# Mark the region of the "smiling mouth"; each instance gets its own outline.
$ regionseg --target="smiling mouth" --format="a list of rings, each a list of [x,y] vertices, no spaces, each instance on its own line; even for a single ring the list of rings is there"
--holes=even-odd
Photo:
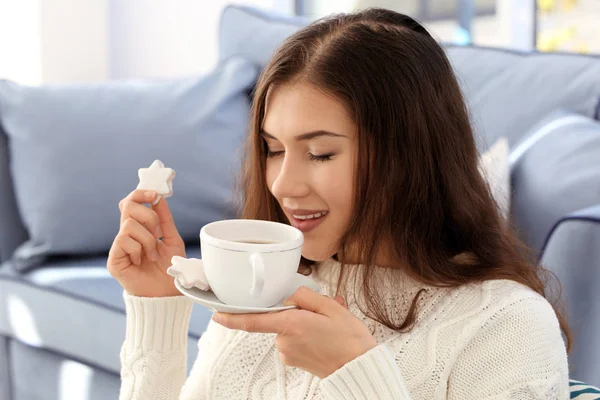
[[[321,211],[319,212],[313,212],[309,214],[305,212],[302,214],[295,214],[291,213],[290,223],[294,227],[306,234],[307,233],[312,231],[318,227],[324,221],[326,217],[329,213],[328,211]]]
[[[296,215],[292,214],[292,217],[299,220],[308,220],[320,218],[328,214],[328,211],[324,211],[316,213],[307,215]]]

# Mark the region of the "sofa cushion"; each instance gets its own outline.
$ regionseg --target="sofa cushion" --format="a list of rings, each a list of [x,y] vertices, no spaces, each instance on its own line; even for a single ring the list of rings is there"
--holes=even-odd
[[[106,271],[106,256],[93,258],[74,258],[53,261],[25,275],[16,275],[7,263],[3,264],[0,270],[0,336],[8,336],[33,347],[37,347],[79,360],[84,363],[104,369],[113,373],[120,373],[119,351],[125,336],[125,308],[122,296],[122,288]],[[193,310],[190,325],[188,351],[188,360],[189,368],[197,355],[197,341],[206,328],[212,315],[212,311],[196,305]],[[188,257],[200,257],[199,246],[188,247]]]
[[[486,151],[480,155],[479,162],[479,169],[488,184],[494,199],[503,217],[508,218],[510,207],[511,188],[510,183],[509,152],[508,143],[506,138],[501,138]]]
[[[561,285],[561,296],[564,302],[567,319],[574,336],[574,340],[569,359],[571,376],[592,385],[600,386],[600,334],[600,292],[597,287],[600,280],[600,213],[600,200],[597,205],[566,215],[555,224],[544,247],[541,263],[556,275]]]
[[[178,172],[174,182],[174,196],[168,200],[177,225],[185,241],[197,240],[200,228],[210,221],[231,217],[234,213],[232,188],[238,169],[249,112],[248,90],[256,80],[257,70],[251,63],[240,58],[230,58],[208,76],[161,81],[119,81],[107,83],[27,87],[6,81],[0,82],[1,124],[9,139],[11,171],[18,207],[31,239],[15,250],[13,265],[23,270],[41,262],[48,254],[89,254],[108,250],[118,229],[118,201],[135,188],[138,182],[137,170],[159,159]]]
[[[552,115],[545,119],[528,134],[523,141],[526,146],[532,137],[539,138],[522,152],[519,145],[515,150],[520,155],[513,160],[511,175],[512,194],[511,211],[514,226],[519,232],[523,240],[536,251],[540,250],[554,224],[563,216],[580,209],[600,203],[600,122],[587,118],[559,113]]]
[[[225,60],[234,56],[242,56],[251,61],[261,69],[265,67],[276,48],[283,40],[311,21],[307,18],[294,16],[287,16],[250,7],[230,5],[223,10],[219,28],[219,60]]]
[[[600,389],[596,387],[587,384],[583,382],[574,380],[569,380],[570,392],[570,400],[600,400]]]
[[[14,190],[9,170],[10,157],[9,156],[8,139],[3,130],[0,123],[0,219],[3,223],[0,223],[0,263],[7,260],[12,254],[15,248],[27,239],[27,233],[19,214],[14,194]],[[0,107],[0,120],[2,111]]]
[[[471,46],[458,46],[446,45],[446,51],[460,82],[471,112],[472,122],[479,141],[480,147],[485,148],[501,137],[507,137],[512,148],[536,124],[550,113],[559,109],[566,109],[594,119],[600,98],[600,56],[559,53],[528,53]]]

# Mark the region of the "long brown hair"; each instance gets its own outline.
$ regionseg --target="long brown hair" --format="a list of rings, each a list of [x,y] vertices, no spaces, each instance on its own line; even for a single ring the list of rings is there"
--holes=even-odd
[[[260,135],[264,117],[267,92],[272,85],[297,81],[307,82],[334,96],[346,106],[358,128],[358,157],[355,177],[354,218],[342,239],[337,257],[343,265],[349,248],[359,246],[360,264],[372,266],[377,250],[375,243],[391,243],[391,256],[396,266],[424,284],[441,287],[451,287],[493,279],[508,279],[524,284],[545,297],[548,272],[534,263],[501,216],[487,184],[478,169],[478,154],[466,106],[459,85],[443,49],[418,22],[407,16],[385,9],[369,9],[358,13],[336,15],[319,20],[294,34],[280,46],[262,73],[255,88],[242,185],[244,199],[241,217],[290,223],[265,183],[266,155],[264,142]],[[367,303],[367,315],[390,328],[399,331],[410,329],[414,323],[418,294],[414,299],[408,315],[399,322],[382,306],[377,288],[373,284],[373,268],[365,268],[361,288]],[[570,348],[571,338],[562,309],[556,300],[553,305]]]

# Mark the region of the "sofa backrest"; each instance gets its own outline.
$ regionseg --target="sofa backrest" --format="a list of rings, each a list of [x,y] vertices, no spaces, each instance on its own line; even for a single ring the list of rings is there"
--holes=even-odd
[[[589,55],[558,53],[528,53],[491,48],[445,45],[446,52],[453,66],[460,83],[471,113],[472,124],[481,148],[486,148],[501,137],[507,137],[512,149],[528,131],[549,114],[558,110],[570,111],[591,118],[597,118],[600,111],[600,55]]]

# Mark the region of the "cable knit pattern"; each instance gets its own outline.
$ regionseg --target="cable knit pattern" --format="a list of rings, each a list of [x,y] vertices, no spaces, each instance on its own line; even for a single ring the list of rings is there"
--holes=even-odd
[[[187,334],[192,305],[191,301],[181,296],[165,299],[141,298],[124,294],[127,318],[126,338],[120,353],[122,367],[121,371],[122,383],[120,395],[120,399],[153,399],[170,400],[177,399],[185,378],[186,352]]]
[[[367,324],[379,345],[322,380],[302,370],[285,366],[280,362],[275,344],[275,335],[233,331],[211,322],[199,342],[199,355],[185,384],[185,347],[191,303],[183,297],[156,299],[137,298],[124,294],[127,307],[127,335],[121,354],[122,364],[122,382],[121,399],[153,400],[157,399],[182,400],[259,399],[295,400],[448,399],[514,399],[525,400],[568,399],[568,370],[566,352],[556,316],[547,301],[526,287],[511,281],[499,280],[453,288],[426,287],[406,279],[403,286],[386,294],[386,304],[394,315],[404,316],[414,295],[421,289],[425,289],[420,298],[416,324],[410,332],[398,333],[366,317],[359,309],[360,300],[349,288],[346,296],[351,312]],[[333,294],[339,263],[331,261],[320,266],[313,275],[327,294]]]

